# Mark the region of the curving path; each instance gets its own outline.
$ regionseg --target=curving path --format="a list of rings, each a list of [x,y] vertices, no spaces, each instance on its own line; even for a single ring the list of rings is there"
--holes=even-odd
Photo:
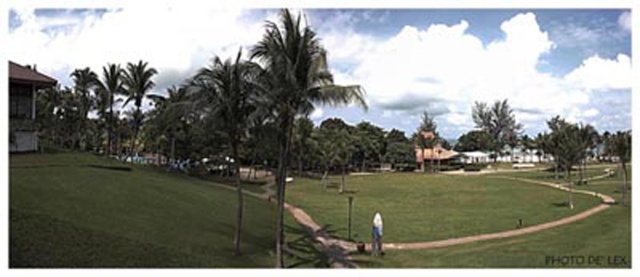
[[[611,204],[616,204],[615,200],[611,196],[585,190],[574,189],[573,192],[597,197],[602,200],[602,204],[580,213],[557,220],[523,228],[514,230],[510,230],[494,233],[482,234],[442,240],[425,242],[403,243],[383,243],[383,249],[392,250],[425,249],[429,249],[445,247],[475,242],[513,237],[537,232],[578,221],[593,215],[609,208]],[[349,262],[348,253],[352,251],[356,251],[356,244],[354,243],[333,238],[326,236],[320,226],[305,212],[301,209],[287,203],[285,203],[285,207],[294,217],[299,223],[311,229],[318,237],[317,241],[329,248],[334,249],[342,249],[342,260]],[[495,177],[500,178],[511,179],[550,187],[561,190],[569,191],[569,188],[559,184],[529,179],[508,177]],[[606,175],[589,178],[589,180],[599,179],[606,177]],[[350,266],[339,266],[342,267],[358,267],[352,261]],[[366,244],[366,249],[370,249],[372,245]]]
[[[573,189],[573,192],[597,197],[602,200],[602,204],[580,213],[557,220],[523,228],[514,230],[510,230],[494,233],[473,235],[464,237],[441,240],[424,242],[402,243],[383,243],[383,249],[390,250],[431,249],[489,240],[508,238],[537,232],[578,221],[586,218],[607,209],[616,202],[613,198],[607,195],[585,190]],[[338,268],[358,268],[357,264],[350,259],[349,253],[357,250],[355,243],[333,238],[328,235],[305,211],[291,204],[285,203],[285,209],[290,212],[297,222],[308,230],[310,234],[320,247],[332,260],[333,267]],[[523,178],[518,178],[503,176],[493,178],[511,179],[544,186],[566,191],[571,189],[560,184]],[[261,194],[245,191],[246,194],[266,200],[270,202],[275,194],[273,188],[275,183],[271,182],[263,186],[265,192]],[[586,180],[593,180],[607,177],[609,175],[606,174],[589,178]],[[236,188],[225,185],[213,184],[217,187],[221,187],[234,190]],[[371,249],[371,244],[366,244],[365,249]]]

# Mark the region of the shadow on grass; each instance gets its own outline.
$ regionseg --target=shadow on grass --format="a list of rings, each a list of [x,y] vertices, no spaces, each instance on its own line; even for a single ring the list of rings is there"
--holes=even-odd
[[[289,258],[293,260],[292,264],[285,266],[288,268],[305,268],[309,267],[318,268],[332,268],[334,263],[338,263],[342,264],[346,267],[353,267],[349,265],[366,266],[375,266],[380,263],[366,259],[349,257],[347,256],[355,253],[347,253],[347,251],[336,245],[325,246],[314,239],[314,234],[345,240],[347,239],[336,235],[340,229],[336,229],[329,225],[325,225],[321,230],[314,232],[311,228],[301,225],[293,226],[289,225],[285,225],[285,230],[293,240],[287,242],[284,251]]]
[[[569,207],[569,203],[565,201],[561,202],[555,202],[551,204],[555,207]]]

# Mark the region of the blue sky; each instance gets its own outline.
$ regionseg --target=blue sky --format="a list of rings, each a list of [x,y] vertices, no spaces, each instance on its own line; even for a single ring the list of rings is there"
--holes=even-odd
[[[615,131],[631,128],[631,32],[629,10],[572,10],[448,9],[304,9],[307,21],[317,32],[329,54],[329,62],[337,82],[341,84],[360,84],[366,89],[370,110],[366,113],[355,107],[334,108],[321,106],[311,115],[316,124],[327,117],[341,117],[351,124],[365,119],[387,129],[396,128],[410,134],[418,126],[420,113],[425,110],[435,115],[441,135],[453,139],[474,128],[470,113],[474,101],[492,102],[506,97],[516,111],[517,120],[525,124],[525,133],[533,135],[546,129],[544,121],[558,114],[572,121],[594,124],[599,130]],[[162,93],[170,85],[178,84],[208,62],[214,54],[227,59],[241,46],[246,50],[261,37],[264,20],[276,20],[277,10],[215,10],[157,5],[152,8],[93,9],[71,10],[56,9],[40,10],[15,9],[9,11],[9,59],[24,64],[37,63],[39,69],[57,77],[63,84],[70,85],[68,74],[75,68],[89,66],[98,73],[107,62],[124,63],[144,59],[159,70],[154,93]]]

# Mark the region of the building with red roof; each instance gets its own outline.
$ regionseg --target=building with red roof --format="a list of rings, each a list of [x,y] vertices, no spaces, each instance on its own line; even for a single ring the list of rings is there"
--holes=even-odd
[[[9,61],[9,108],[10,138],[10,152],[23,152],[36,151],[38,148],[38,129],[36,123],[36,92],[39,90],[56,86],[57,80],[46,75],[36,71],[35,67],[23,66],[13,62]]]

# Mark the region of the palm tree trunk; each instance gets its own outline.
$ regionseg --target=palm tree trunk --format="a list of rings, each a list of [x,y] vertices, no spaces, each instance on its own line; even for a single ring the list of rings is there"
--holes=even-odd
[[[175,144],[176,140],[175,135],[176,134],[172,135],[171,142],[171,160],[172,162],[175,161]]]
[[[343,193],[345,189],[345,166],[346,165],[342,164],[341,181],[340,193]]]
[[[234,135],[232,146],[233,156],[235,168],[235,176],[237,196],[237,201],[236,228],[235,232],[234,241],[234,248],[235,246],[234,254],[239,257],[240,253],[240,247],[241,233],[243,217],[243,196],[241,183],[240,170],[240,164],[238,152],[238,146],[237,139]]]
[[[429,169],[430,173],[434,173],[434,159],[432,159],[434,158],[430,159],[430,167]]]
[[[107,135],[108,144],[107,145],[107,156],[111,156],[112,145],[113,119],[113,99],[111,99],[110,107],[109,112],[108,122]]]
[[[277,187],[276,186],[277,198],[277,217],[276,240],[276,261],[275,268],[284,268],[284,259],[282,252],[282,248],[284,244],[284,205],[287,165],[287,161],[290,143],[292,120],[287,119],[282,126],[283,133],[283,137],[281,137],[281,143],[279,157],[278,173],[276,177]],[[285,115],[284,118],[288,118]]]
[[[251,172],[254,171],[254,177],[255,175],[255,168],[254,168],[255,166],[256,154],[254,150],[254,154],[252,158],[250,168],[249,166],[249,171],[247,175],[247,180],[249,180],[251,176]]]
[[[302,168],[303,170],[302,158],[303,152],[302,147],[302,143],[299,144],[300,148],[300,149],[298,157],[298,176],[301,177],[302,177]]]

